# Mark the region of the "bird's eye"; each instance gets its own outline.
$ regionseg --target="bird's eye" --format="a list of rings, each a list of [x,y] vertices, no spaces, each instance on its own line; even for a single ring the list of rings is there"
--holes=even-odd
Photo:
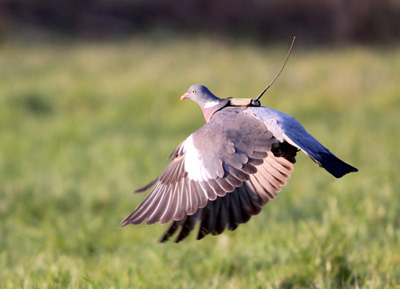
[[[196,93],[196,89],[195,91],[193,88],[192,93]]]

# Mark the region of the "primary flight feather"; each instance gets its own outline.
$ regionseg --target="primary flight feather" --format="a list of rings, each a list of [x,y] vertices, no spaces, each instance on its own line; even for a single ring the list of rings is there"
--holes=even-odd
[[[301,124],[294,118],[281,112],[261,106],[232,106],[230,99],[219,99],[204,85],[192,85],[180,99],[190,99],[198,103],[202,110],[207,123],[192,134],[176,148],[170,156],[172,160],[163,173],[147,185],[134,192],[142,192],[153,187],[142,203],[122,222],[121,226],[132,224],[136,225],[146,221],[147,225],[157,222],[164,223],[173,222],[160,241],[165,242],[179,230],[175,243],[183,240],[194,228],[196,224],[200,223],[197,239],[201,239],[208,234],[217,235],[223,232],[225,228],[233,231],[240,223],[245,223],[254,215],[258,214],[263,206],[267,204],[270,199],[274,199],[291,174],[297,151],[301,150],[320,166],[324,168],[335,177],[339,178],[348,173],[357,171],[357,169],[339,159],[307,132]]]

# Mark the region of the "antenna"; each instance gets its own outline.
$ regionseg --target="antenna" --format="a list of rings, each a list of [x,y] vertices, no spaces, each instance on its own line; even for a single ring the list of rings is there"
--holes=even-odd
[[[291,53],[295,42],[296,36],[294,36],[288,53],[282,66],[280,70],[273,80],[268,84],[268,85],[259,95],[253,102],[255,103],[259,103],[259,100],[263,95],[272,85],[277,79],[283,70]]]

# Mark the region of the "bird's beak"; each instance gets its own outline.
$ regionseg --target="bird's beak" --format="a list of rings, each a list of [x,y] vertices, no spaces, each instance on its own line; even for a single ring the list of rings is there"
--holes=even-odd
[[[183,100],[189,97],[189,93],[185,93],[185,94],[181,96],[180,100]]]

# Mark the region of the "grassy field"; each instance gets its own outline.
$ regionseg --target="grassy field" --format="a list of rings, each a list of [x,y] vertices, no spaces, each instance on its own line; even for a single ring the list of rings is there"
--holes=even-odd
[[[255,97],[278,71],[287,51],[287,46],[265,47],[243,43],[216,42],[205,39],[178,39],[172,41],[139,39],[117,44],[2,44],[0,51],[0,288],[352,288],[400,288],[400,154],[399,150],[400,102],[400,55],[398,49],[351,47],[336,49],[295,49],[283,74],[262,100],[262,104],[294,116],[316,137],[342,159],[359,168],[359,172],[336,180],[301,153],[287,187],[259,215],[235,231],[197,241],[194,235],[178,245],[170,243],[160,245],[156,242],[166,227],[161,225],[118,228],[121,221],[145,196],[130,194],[134,189],[150,181],[162,171],[168,162],[166,156],[189,134],[204,123],[200,108],[191,101],[180,102],[179,98],[193,82],[205,84],[219,97]]]

